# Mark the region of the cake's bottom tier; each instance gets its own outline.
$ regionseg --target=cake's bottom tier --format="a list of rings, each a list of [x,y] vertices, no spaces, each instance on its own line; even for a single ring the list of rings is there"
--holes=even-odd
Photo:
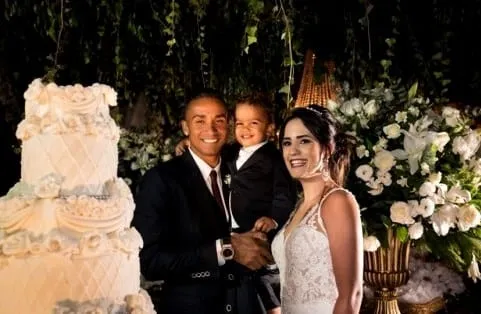
[[[82,302],[62,301],[57,304],[53,312],[55,314],[131,314],[156,314],[150,298],[147,292],[141,289],[138,294],[126,296],[123,300],[117,300],[115,301],[104,299]]]
[[[34,313],[41,314],[51,314],[58,302],[67,301],[82,303],[91,300],[98,300],[103,299],[124,301],[125,296],[138,294],[140,285],[140,272],[138,255],[116,251],[93,257],[74,257],[68,258],[58,253],[49,253],[38,255],[11,256],[2,260],[0,267],[0,314],[30,314]],[[62,313],[72,313],[70,312],[58,312]]]

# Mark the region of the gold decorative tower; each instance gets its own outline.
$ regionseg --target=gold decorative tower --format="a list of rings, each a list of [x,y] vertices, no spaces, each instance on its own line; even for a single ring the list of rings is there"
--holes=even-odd
[[[331,60],[327,61],[316,59],[316,56],[313,51],[309,49],[306,54],[304,62],[304,68],[300,86],[296,99],[294,107],[303,107],[312,104],[327,105],[327,99],[336,100],[335,83],[332,75],[335,70],[335,63]],[[327,70],[322,74],[320,78],[315,78],[315,67],[320,65],[315,63],[323,62],[322,66]]]

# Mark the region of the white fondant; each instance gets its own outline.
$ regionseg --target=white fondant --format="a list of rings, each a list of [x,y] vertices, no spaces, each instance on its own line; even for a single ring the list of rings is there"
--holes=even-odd
[[[116,106],[116,92],[106,85],[97,84],[87,87],[79,85],[69,86],[45,85],[38,79],[32,82],[25,94],[25,118],[17,128],[17,137],[22,140],[22,178],[5,196],[0,198],[0,301],[0,313],[38,314],[63,313],[75,314],[84,313],[155,313],[149,296],[140,289],[140,272],[138,253],[142,243],[141,235],[134,229],[129,227],[133,216],[134,204],[130,190],[123,180],[117,178],[119,129],[109,114],[109,105]]]

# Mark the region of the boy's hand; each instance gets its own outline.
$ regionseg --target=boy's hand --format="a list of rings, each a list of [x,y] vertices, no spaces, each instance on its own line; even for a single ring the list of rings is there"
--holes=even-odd
[[[175,148],[175,155],[178,156],[182,155],[186,150],[189,147],[190,143],[188,138],[185,138],[178,143]]]
[[[259,218],[255,223],[254,226],[253,231],[260,231],[266,233],[267,233],[277,228],[277,224],[272,218],[263,216],[265,217],[263,217]]]

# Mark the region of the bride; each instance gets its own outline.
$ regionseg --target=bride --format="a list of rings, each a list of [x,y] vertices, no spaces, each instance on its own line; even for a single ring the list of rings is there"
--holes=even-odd
[[[273,254],[280,271],[281,285],[281,306],[282,314],[346,314],[359,313],[362,297],[362,270],[363,266],[361,221],[358,205],[353,195],[342,186],[349,162],[348,136],[337,131],[337,122],[327,108],[315,105],[304,108],[295,109],[292,114],[285,122],[280,131],[280,143],[285,163],[292,177],[302,184],[303,196],[290,218],[274,239],[272,246]]]

